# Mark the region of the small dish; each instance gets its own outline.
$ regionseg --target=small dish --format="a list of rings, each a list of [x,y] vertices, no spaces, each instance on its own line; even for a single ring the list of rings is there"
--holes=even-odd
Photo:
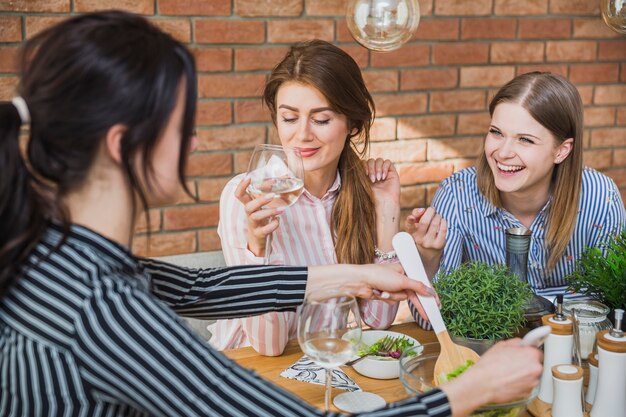
[[[355,371],[364,376],[376,379],[391,379],[398,378],[400,372],[398,359],[389,358],[374,356],[368,356],[352,366]],[[404,337],[413,343],[413,349],[422,344],[417,340],[404,334],[396,332],[380,330],[370,330],[362,332],[361,344],[371,345],[386,336],[395,338]]]

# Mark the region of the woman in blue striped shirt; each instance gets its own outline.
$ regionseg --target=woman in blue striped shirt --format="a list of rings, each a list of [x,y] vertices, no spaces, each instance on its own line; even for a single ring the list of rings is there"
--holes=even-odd
[[[188,152],[194,148],[193,129],[196,99],[196,75],[192,56],[185,47],[141,18],[124,12],[102,12],[71,18],[35,36],[26,45],[23,75],[19,87],[20,97],[0,104],[0,378],[0,416],[313,416],[325,414],[229,360],[191,332],[176,313],[203,318],[225,318],[296,309],[308,291],[340,282],[357,297],[373,297],[375,288],[388,292],[390,300],[404,299],[409,291],[427,291],[393,269],[378,265],[338,265],[314,267],[246,266],[201,270],[187,269],[136,257],[129,250],[135,220],[149,207],[173,203],[183,185]],[[497,348],[465,375],[438,390],[394,404],[368,415],[464,416],[481,403],[504,401],[523,396],[537,383],[541,369],[539,352],[514,341]],[[20,153],[20,127],[31,123],[25,157]],[[513,355],[518,365],[507,364]]]
[[[535,293],[548,297],[565,292],[567,287],[564,277],[573,271],[576,262],[585,248],[598,245],[609,235],[618,233],[625,226],[625,211],[618,188],[610,178],[590,168],[583,168],[583,105],[577,89],[563,77],[555,74],[534,72],[518,76],[501,88],[491,101],[489,107],[491,121],[477,167],[461,170],[442,182],[431,205],[448,223],[447,237],[440,271],[450,270],[469,260],[505,264],[505,232],[507,228],[524,226],[532,231],[528,265],[528,280]],[[412,228],[418,212],[414,211],[406,226]]]

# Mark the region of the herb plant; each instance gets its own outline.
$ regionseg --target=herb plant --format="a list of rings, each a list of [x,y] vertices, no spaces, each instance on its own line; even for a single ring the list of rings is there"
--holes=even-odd
[[[524,317],[524,311],[523,306],[526,300],[533,295],[527,283],[521,281],[517,276],[510,274],[507,267],[503,265],[489,265],[483,262],[471,262],[463,264],[456,269],[446,274],[440,274],[434,285],[441,302],[441,313],[449,332],[454,336],[467,338],[496,340],[511,337],[517,332],[522,325]]]
[[[619,235],[610,237],[606,242],[596,247],[586,248],[577,262],[576,270],[566,278],[569,282],[570,289],[576,292],[584,294],[605,304],[612,309],[621,308],[626,308],[626,229],[623,229]]]

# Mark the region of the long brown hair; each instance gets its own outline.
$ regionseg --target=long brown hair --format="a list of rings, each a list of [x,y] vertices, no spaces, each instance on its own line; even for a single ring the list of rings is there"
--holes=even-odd
[[[518,104],[526,109],[535,120],[551,132],[559,144],[570,137],[574,140],[573,149],[565,159],[554,167],[551,185],[551,200],[548,213],[545,244],[549,254],[547,265],[547,271],[553,270],[564,252],[573,232],[578,208],[582,177],[582,156],[583,108],[580,96],[576,88],[564,77],[549,73],[532,72],[517,76],[500,89],[490,102],[489,111],[492,116],[497,104],[505,102]],[[498,207],[503,207],[500,194],[495,185],[493,175],[483,150],[480,156],[477,168],[477,180],[479,189],[491,203]]]
[[[296,81],[314,87],[323,94],[335,112],[345,115],[348,121],[348,134],[338,165],[342,186],[332,210],[331,219],[331,232],[335,240],[335,250],[338,262],[363,264],[372,262],[375,245],[375,206],[370,183],[362,164],[362,159],[369,149],[369,135],[375,112],[374,102],[365,85],[358,65],[345,51],[321,39],[294,44],[284,58],[273,70],[265,86],[263,98],[270,111],[274,124],[276,124],[276,95],[283,82]]]

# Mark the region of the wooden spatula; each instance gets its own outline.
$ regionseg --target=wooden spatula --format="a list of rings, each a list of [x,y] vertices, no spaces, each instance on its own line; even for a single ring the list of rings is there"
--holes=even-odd
[[[441,352],[435,364],[434,371],[435,383],[438,385],[448,379],[447,375],[470,360],[476,363],[480,357],[476,352],[469,348],[455,344],[451,339],[441,315],[439,308],[434,297],[427,297],[416,294],[421,303],[435,332],[441,347]],[[426,286],[431,287],[418,251],[411,235],[405,232],[400,232],[395,235],[391,242],[405,271],[406,275],[410,278],[421,282]]]

